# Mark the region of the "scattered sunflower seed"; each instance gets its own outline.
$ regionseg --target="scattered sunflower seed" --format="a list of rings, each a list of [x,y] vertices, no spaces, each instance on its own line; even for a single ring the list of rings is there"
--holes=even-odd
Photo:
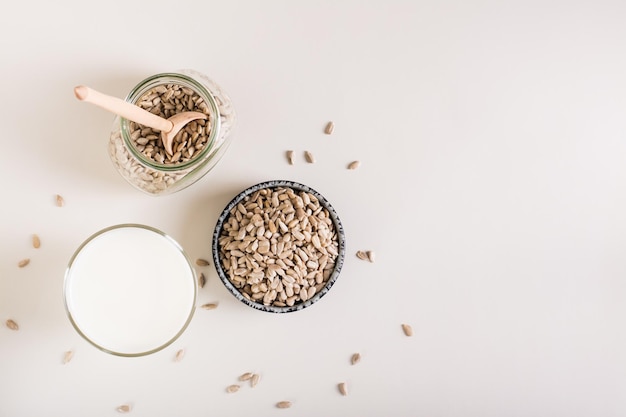
[[[175,357],[175,362],[179,362],[184,358],[185,354],[185,353],[184,349],[181,349],[177,351]]]
[[[202,288],[205,286],[206,282],[206,278],[204,274],[205,273],[200,273],[198,281],[199,287]]]
[[[228,393],[232,393],[236,392],[240,389],[240,385],[234,384],[233,385],[229,385],[226,389],[226,390]]]
[[[260,379],[260,375],[255,373],[256,374],[253,374],[251,379],[250,382],[252,388],[254,388],[258,383]]]
[[[332,134],[334,129],[334,123],[331,121],[329,121],[326,126],[324,132],[328,135]]]
[[[7,319],[5,323],[8,328],[15,331],[19,330],[19,326],[18,325],[14,320],[10,319]]]
[[[367,251],[366,253],[368,261],[369,260],[372,264],[375,260],[375,252],[371,251]]]
[[[284,409],[286,408],[290,408],[292,404],[290,401],[281,401],[276,404],[277,409],[278,408]]]
[[[247,372],[243,374],[238,378],[241,381],[245,381],[250,380],[253,376],[255,374],[248,372]]]
[[[39,236],[36,234],[35,233],[32,237],[32,244],[34,248],[40,248],[41,244]]]
[[[342,382],[338,384],[338,388],[340,393],[344,396],[348,395],[347,394],[347,386],[345,382]]]
[[[351,358],[351,364],[354,365],[360,362],[361,358],[361,355],[358,353],[354,353]]]
[[[63,207],[64,205],[64,198],[60,195],[57,194],[55,197],[56,205],[59,207]]]
[[[407,324],[402,324],[402,329],[405,335],[409,337],[413,335],[413,331],[411,326]]]
[[[315,159],[313,155],[310,151],[305,151],[304,155],[307,162],[313,164],[311,163],[315,163]]]
[[[286,151],[286,156],[288,161],[290,165],[294,165],[294,152],[293,150],[290,150]]]
[[[207,260],[200,258],[196,260],[196,265],[200,266],[201,267],[205,267],[210,265],[210,264]]]
[[[74,352],[70,350],[71,351],[66,351],[63,358],[63,364],[67,364],[68,363],[72,360],[74,353]]]
[[[364,260],[369,260],[368,257],[367,253],[364,251],[363,251],[360,250],[356,252],[356,255],[359,259]]]
[[[203,305],[202,304],[201,308],[207,310],[212,310],[217,308],[218,306],[218,304],[216,303],[208,303]]]
[[[30,263],[30,259],[26,258],[27,259],[20,260],[18,263],[18,267],[22,268],[26,266]]]
[[[358,168],[360,166],[360,162],[358,161],[354,161],[349,164],[348,164],[347,168],[350,170],[354,170]]]
[[[117,412],[122,413],[126,413],[131,411],[131,406],[127,404],[123,404],[125,405],[119,405],[121,406],[117,407]]]

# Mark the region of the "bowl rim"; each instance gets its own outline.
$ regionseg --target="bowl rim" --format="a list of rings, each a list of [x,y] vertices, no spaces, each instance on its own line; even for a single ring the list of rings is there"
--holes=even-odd
[[[219,278],[233,296],[246,305],[260,311],[275,313],[286,313],[302,310],[314,304],[327,294],[338,279],[345,260],[345,231],[337,213],[328,200],[320,193],[311,187],[301,183],[289,180],[268,180],[248,187],[232,198],[219,215],[213,232],[212,243],[212,251],[213,263]],[[338,243],[338,254],[335,262],[335,266],[325,286],[311,298],[304,302],[285,307],[269,306],[249,300],[230,282],[222,266],[219,254],[219,239],[225,221],[230,215],[231,210],[246,197],[261,189],[279,187],[289,188],[299,191],[303,191],[313,194],[319,201],[322,206],[327,209],[334,226]]]

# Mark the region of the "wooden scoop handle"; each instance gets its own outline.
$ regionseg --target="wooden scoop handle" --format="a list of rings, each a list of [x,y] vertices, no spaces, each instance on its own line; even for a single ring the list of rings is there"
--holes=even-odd
[[[143,109],[138,106],[125,101],[116,97],[109,96],[92,89],[86,86],[81,85],[74,88],[74,94],[78,100],[90,103],[98,106],[113,113],[135,122],[158,130],[162,132],[169,132],[173,127],[173,123],[166,119],[158,116]]]

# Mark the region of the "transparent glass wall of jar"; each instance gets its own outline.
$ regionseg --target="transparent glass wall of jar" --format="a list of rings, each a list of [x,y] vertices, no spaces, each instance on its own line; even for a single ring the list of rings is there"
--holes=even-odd
[[[194,154],[186,160],[179,163],[163,163],[159,156],[151,157],[144,145],[137,146],[137,132],[130,131],[132,122],[118,116],[114,121],[109,143],[109,154],[115,167],[124,179],[136,188],[150,195],[166,195],[183,189],[193,184],[210,171],[219,161],[229,146],[236,123],[236,114],[229,97],[219,85],[205,75],[193,70],[180,70],[176,72],[157,74],[142,81],[127,96],[126,101],[139,105],[141,100],[157,88],[177,86],[191,90],[200,97],[195,104],[200,106],[202,111],[206,113],[211,127],[206,144],[200,149],[194,149]],[[140,139],[148,144],[148,148],[161,139],[153,135]],[[168,101],[167,105],[172,106]]]

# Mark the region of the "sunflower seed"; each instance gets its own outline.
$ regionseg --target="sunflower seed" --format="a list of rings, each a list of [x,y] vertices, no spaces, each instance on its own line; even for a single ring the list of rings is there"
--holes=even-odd
[[[290,408],[292,404],[290,401],[281,401],[276,404],[277,409],[278,408],[284,409],[286,408]]]
[[[286,150],[286,155],[288,162],[290,165],[294,165],[294,151],[292,150],[288,150],[287,152]]]
[[[216,303],[208,303],[203,305],[200,307],[206,310],[212,310],[217,308],[218,306],[218,304]]]
[[[200,266],[201,267],[205,267],[210,265],[210,264],[207,260],[200,258],[196,260],[196,265]]]
[[[340,393],[344,396],[348,395],[347,394],[347,386],[345,382],[342,382],[338,384],[338,388]]]
[[[40,248],[41,244],[39,236],[36,234],[35,233],[32,237],[32,244],[34,248]]]
[[[402,324],[402,329],[405,335],[409,337],[413,335],[413,331],[411,326],[407,324]]]
[[[7,319],[5,323],[8,328],[15,331],[19,330],[19,326],[18,325],[14,320],[10,319]]]
[[[125,413],[130,412],[132,408],[130,405],[126,404],[122,405],[121,405],[115,410],[120,413]]]
[[[326,126],[324,132],[328,135],[332,134],[334,129],[334,123],[331,121],[329,121]]]
[[[368,260],[368,256],[366,252],[360,250],[356,252],[356,255],[359,259],[364,260]]]
[[[199,277],[198,282],[199,287],[202,288],[205,286],[206,282],[206,278],[204,274],[205,273],[200,273]]]
[[[233,385],[229,385],[226,389],[226,390],[228,393],[232,393],[236,392],[240,389],[240,385],[234,384]]]
[[[70,350],[71,351],[66,351],[63,358],[63,364],[67,364],[68,363],[72,360],[74,353],[74,352]]]
[[[354,353],[351,358],[351,364],[354,365],[360,362],[361,358],[361,357],[360,353]]]
[[[64,198],[60,195],[57,194],[55,197],[56,205],[59,207],[63,207],[64,205]]]
[[[254,388],[258,383],[260,379],[260,375],[255,373],[256,374],[253,374],[251,379],[250,382],[251,387]]]
[[[307,162],[312,164],[315,163],[315,159],[313,155],[310,151],[305,151],[304,155]]]
[[[18,262],[18,267],[21,268],[25,267],[26,266],[30,263],[30,259],[28,258],[24,259],[23,259]]]
[[[366,254],[368,260],[372,263],[375,261],[375,252],[371,251],[367,251]]]
[[[250,380],[253,376],[255,374],[248,372],[247,372],[243,374],[238,378],[241,381],[245,381]]]
[[[346,167],[350,170],[354,170],[356,169],[360,166],[360,162],[358,161],[353,161]]]
[[[184,358],[185,354],[185,353],[184,349],[181,349],[177,351],[175,357],[175,362],[179,362]]]

